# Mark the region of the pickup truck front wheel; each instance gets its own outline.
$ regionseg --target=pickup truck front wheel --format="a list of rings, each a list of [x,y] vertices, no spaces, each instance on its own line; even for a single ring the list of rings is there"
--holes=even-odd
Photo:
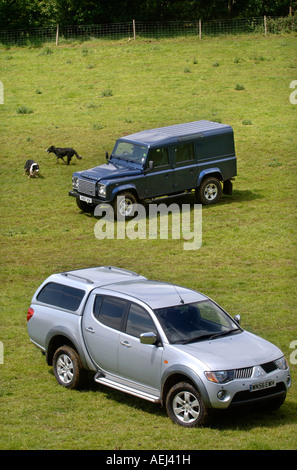
[[[54,355],[53,360],[53,368],[56,379],[58,383],[66,388],[72,389],[79,388],[82,382],[84,370],[82,364],[81,360],[79,356],[75,350],[69,346],[65,345],[57,349]]]
[[[220,200],[222,193],[222,186],[220,182],[217,178],[213,177],[208,177],[202,181],[201,185],[196,189],[196,197],[199,202],[205,205],[215,204]]]
[[[207,411],[200,395],[196,389],[190,384],[186,382],[180,382],[173,386],[168,393],[166,400],[166,408],[168,415],[174,423],[176,423],[184,427],[197,427],[205,424],[207,416]]]

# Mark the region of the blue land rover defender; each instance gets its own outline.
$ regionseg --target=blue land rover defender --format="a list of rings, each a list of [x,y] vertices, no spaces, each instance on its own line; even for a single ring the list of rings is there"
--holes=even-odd
[[[109,158],[106,152],[107,163],[88,170],[73,173],[73,189],[68,195],[75,197],[78,207],[85,212],[93,212],[96,205],[103,203],[113,204],[116,216],[127,217],[132,213],[132,207],[141,201],[154,199],[163,196],[177,195],[195,190],[197,201],[205,205],[213,204],[219,201],[222,193],[232,194],[232,180],[237,175],[237,170],[233,131],[229,125],[208,121],[198,121],[147,130],[123,137],[118,139]]]

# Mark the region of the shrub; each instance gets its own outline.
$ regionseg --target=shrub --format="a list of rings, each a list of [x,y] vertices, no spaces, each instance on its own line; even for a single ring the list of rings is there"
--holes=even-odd
[[[108,89],[102,90],[100,96],[101,98],[105,97],[109,97],[113,96],[113,93],[111,89],[109,87]]]
[[[39,55],[50,55],[54,53],[53,49],[52,49],[49,47],[45,47],[40,53]]]
[[[16,111],[17,114],[30,114],[34,112],[32,109],[26,106],[22,105],[23,106],[19,106]]]

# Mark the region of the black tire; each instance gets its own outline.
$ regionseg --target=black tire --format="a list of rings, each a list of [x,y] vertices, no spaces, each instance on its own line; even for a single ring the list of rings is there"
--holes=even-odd
[[[76,202],[79,209],[86,213],[93,213],[94,211],[95,206],[94,204],[90,204],[86,202],[80,200],[79,197],[76,197]]]
[[[207,417],[207,410],[198,391],[190,384],[186,382],[180,382],[173,386],[170,390],[166,398],[166,407],[167,413],[173,422],[184,427],[199,427],[206,423]]]
[[[65,345],[57,349],[53,357],[53,368],[56,379],[59,384],[66,388],[75,389],[79,388],[82,384],[84,377],[84,371],[81,360],[79,356],[75,350],[69,346]]]
[[[133,217],[136,209],[137,209],[137,199],[133,193],[129,192],[125,192],[118,194],[114,203],[114,209],[115,219],[117,220],[121,220],[128,219]]]
[[[220,182],[217,178],[213,177],[208,177],[203,180],[201,184],[196,190],[196,197],[198,201],[204,205],[209,205],[217,203],[220,199],[222,194],[222,186]]]

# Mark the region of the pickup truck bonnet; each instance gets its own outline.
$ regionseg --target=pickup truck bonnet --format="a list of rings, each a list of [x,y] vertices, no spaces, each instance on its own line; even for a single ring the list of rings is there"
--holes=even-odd
[[[267,357],[272,361],[282,357],[282,352],[275,346],[262,338],[245,331],[239,333],[210,340],[205,340],[185,345],[175,345],[175,347],[195,357],[206,364],[210,370],[225,370],[228,363],[228,369],[235,369],[255,366],[267,362]]]

